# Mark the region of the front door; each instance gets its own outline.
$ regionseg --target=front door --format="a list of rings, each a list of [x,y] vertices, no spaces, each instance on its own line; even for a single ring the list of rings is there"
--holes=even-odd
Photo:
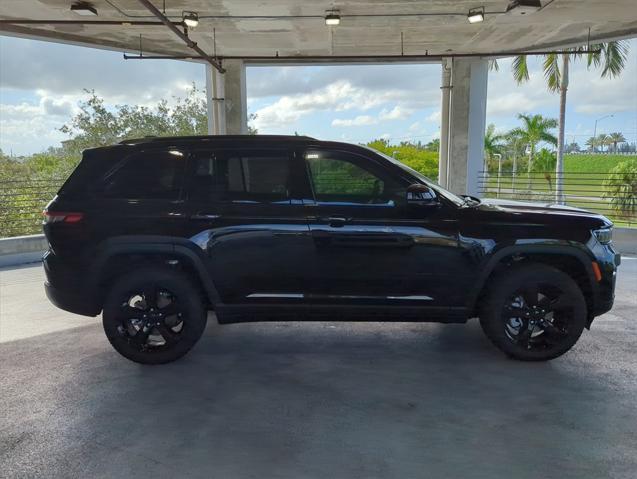
[[[225,303],[260,303],[293,298],[303,273],[304,257],[310,253],[311,241],[301,202],[294,202],[293,153],[287,149],[262,148],[258,149],[221,149],[195,151],[192,156],[193,167],[190,181],[189,216],[190,232],[198,244],[204,245],[210,258],[213,279]]]
[[[316,300],[404,305],[443,306],[454,304],[453,281],[450,265],[458,262],[460,254],[457,241],[455,221],[448,221],[447,212],[443,206],[415,206],[406,204],[408,182],[375,160],[345,151],[312,149],[305,152],[306,171],[312,198],[305,201],[306,214],[314,245],[312,295]]]

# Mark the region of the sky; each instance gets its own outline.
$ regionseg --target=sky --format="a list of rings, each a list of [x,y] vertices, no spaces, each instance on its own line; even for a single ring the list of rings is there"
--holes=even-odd
[[[253,123],[261,133],[292,134],[296,132],[322,139],[360,143],[380,138],[398,142],[411,140],[426,142],[440,135],[440,64],[388,64],[374,65],[249,67],[247,71],[248,110],[257,115]],[[85,90],[93,90],[110,105],[125,104],[156,105],[159,100],[183,96],[194,82],[199,88],[205,88],[205,70],[202,64],[178,61],[124,61],[121,53],[31,40],[0,36],[0,147],[6,154],[25,155],[42,151],[68,138],[58,130],[78,111],[78,102],[89,97]],[[629,142],[637,142],[637,39],[630,40],[630,51],[626,69],[619,79],[601,79],[598,71],[588,71],[584,60],[572,66],[567,109],[566,142],[577,141],[582,146],[593,133],[595,120],[610,115],[598,122],[597,133],[622,132]],[[489,73],[487,108],[487,123],[494,123],[499,132],[518,126],[517,113],[539,113],[548,117],[558,118],[559,97],[547,91],[539,59],[531,57],[529,61],[531,77],[528,83],[518,87],[512,78],[509,59],[499,60],[499,71]]]

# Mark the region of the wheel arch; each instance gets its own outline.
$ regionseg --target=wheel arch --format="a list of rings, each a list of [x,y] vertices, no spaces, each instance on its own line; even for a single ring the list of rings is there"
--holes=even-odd
[[[93,292],[94,299],[101,309],[106,293],[106,286],[117,277],[134,267],[145,265],[155,265],[160,262],[168,267],[173,267],[184,271],[191,276],[201,289],[211,308],[215,306],[220,300],[218,291],[211,277],[207,258],[202,250],[194,243],[184,238],[165,236],[136,235],[116,237],[106,240],[98,246],[90,271],[90,288]]]
[[[592,314],[594,310],[598,287],[592,265],[594,258],[585,251],[574,246],[556,245],[516,245],[503,248],[496,253],[489,259],[484,267],[469,298],[469,310],[476,315],[482,297],[486,294],[491,279],[513,264],[518,264],[525,261],[546,264],[564,272],[574,279],[582,291],[586,300],[589,315],[588,326],[592,320]]]

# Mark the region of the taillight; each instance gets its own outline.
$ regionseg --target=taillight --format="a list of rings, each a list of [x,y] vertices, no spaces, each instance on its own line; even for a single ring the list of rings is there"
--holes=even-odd
[[[47,224],[62,222],[67,223],[76,223],[80,222],[84,218],[84,214],[79,212],[62,212],[45,210],[43,211],[44,219],[44,223]]]

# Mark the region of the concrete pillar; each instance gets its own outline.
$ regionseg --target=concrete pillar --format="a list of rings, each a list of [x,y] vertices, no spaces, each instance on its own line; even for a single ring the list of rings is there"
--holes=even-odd
[[[449,118],[447,174],[447,188],[458,194],[478,195],[479,191],[479,173],[483,168],[488,70],[488,60],[454,58],[452,63],[450,111]]]
[[[223,77],[211,64],[206,64],[206,90],[207,108],[208,130],[208,135],[216,135],[225,134],[226,129],[225,118],[223,84]]]
[[[227,72],[223,75],[224,101],[225,124],[227,134],[248,134],[247,121],[247,101],[245,63],[240,60],[227,60],[222,63]]]
[[[449,58],[443,58],[441,65],[442,69],[441,88],[441,113],[440,134],[439,157],[439,169],[438,182],[442,187],[447,187],[448,181],[447,169],[448,165],[449,137],[450,113],[451,81],[451,76],[452,60]]]

